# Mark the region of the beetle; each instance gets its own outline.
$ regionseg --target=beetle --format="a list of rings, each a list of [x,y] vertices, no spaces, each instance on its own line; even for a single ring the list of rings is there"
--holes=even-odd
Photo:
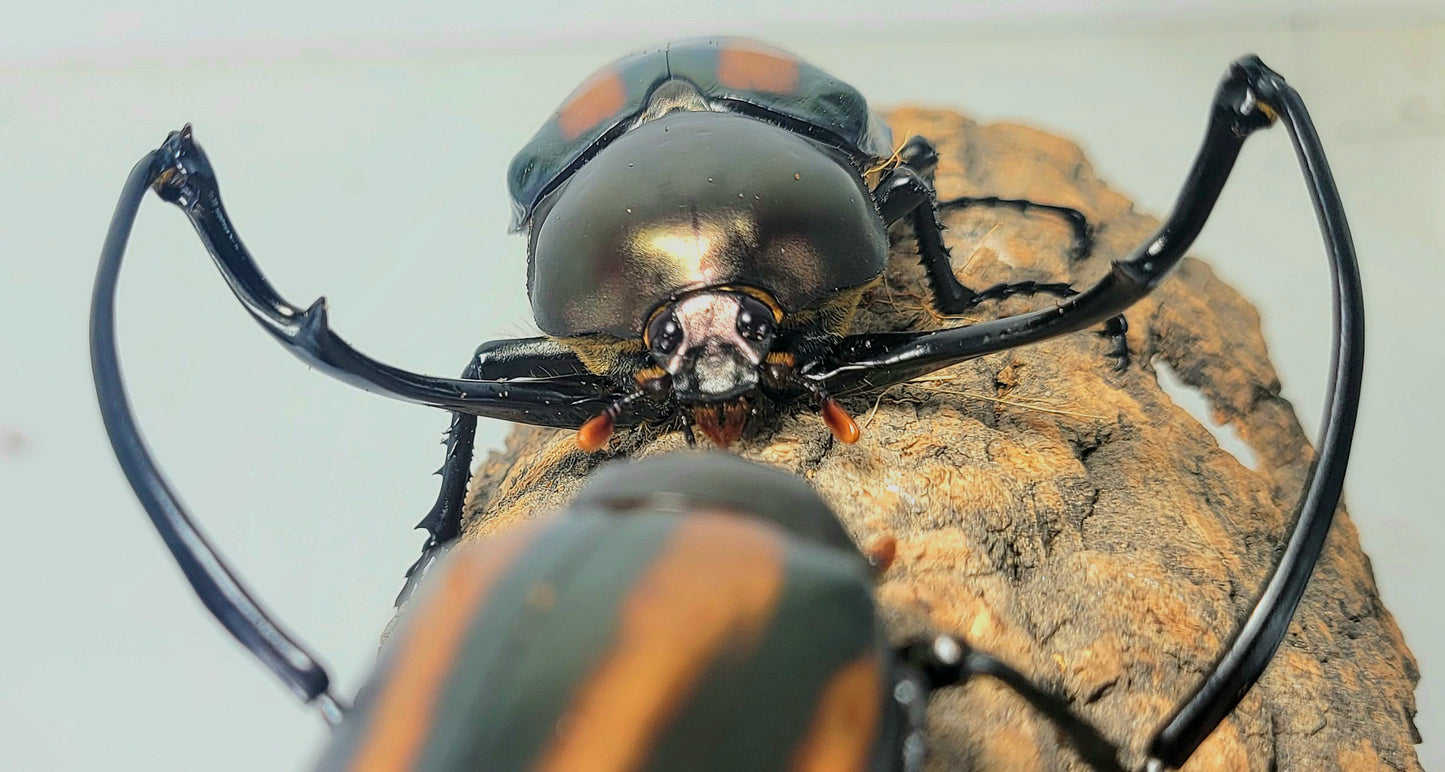
[[[574,429],[581,449],[601,449],[616,427],[643,423],[679,427],[692,442],[694,426],[721,448],[732,445],[776,407],[806,395],[817,402],[835,438],[856,442],[860,427],[831,395],[906,379],[960,360],[942,359],[921,368],[899,362],[860,365],[849,360],[885,356],[904,339],[846,334],[860,298],[885,272],[892,223],[911,222],[937,311],[956,316],[985,301],[1039,293],[1068,298],[1078,293],[1066,284],[1028,281],[972,290],[953,275],[930,180],[938,153],[917,136],[893,149],[890,131],[853,87],[781,50],[742,38],[704,38],[674,43],[612,62],[577,88],[512,161],[508,176],[513,209],[512,230],[527,232],[527,287],[535,321],[545,336],[493,341],[480,346],[458,380],[407,373],[365,357],[328,330],[324,300],[304,310],[285,301],[267,282],[247,251],[221,201],[213,167],[187,127],[166,140],[154,190],[186,212],[240,301],[269,332],[309,364],[370,391],[453,410],[440,494],[420,525],[430,533],[425,553],[455,537],[470,469],[477,416]],[[1049,212],[1065,218],[1074,230],[1073,257],[1081,260],[1091,249],[1090,231],[1082,213],[1063,207],[993,197],[953,199],[943,207],[994,206]],[[1123,316],[1104,317],[1119,368],[1129,360]],[[426,553],[407,576],[425,569]]]
[[[1151,754],[1176,767],[1253,683],[1277,646],[1316,560],[1339,497],[1357,408],[1363,359],[1363,306],[1348,225],[1316,132],[1298,93],[1254,56],[1234,61],[1216,91],[1202,147],[1172,211],[1154,234],[1099,282],[1082,292],[1050,285],[1006,285],[976,293],[953,279],[926,173],[932,162],[926,143],[905,143],[896,161],[864,166],[886,147],[856,91],[776,50],[726,39],[684,43],[625,60],[587,83],[557,113],[556,132],[599,130],[593,143],[553,153],[552,171],[513,165],[517,221],[529,234],[529,289],[540,326],[552,336],[484,344],[458,380],[412,374],[366,357],[330,330],[321,300],[306,309],[290,305],[266,282],[221,205],[214,170],[188,129],[174,133],[135,167],[122,193],[103,250],[92,308],[92,358],[102,413],[124,471],[191,582],[222,623],[305,699],[326,702],[326,675],[252,600],[190,522],[147,456],[126,405],[114,348],[114,297],[121,257],[146,189],[184,209],[242,304],[274,336],[311,365],[370,391],[454,411],[441,495],[427,519],[428,553],[457,535],[476,415],[579,429],[579,445],[598,448],[614,426],[690,417],[721,445],[732,440],[767,395],[813,394],[839,440],[856,440],[856,428],[831,395],[886,386],[965,360],[1106,322],[1150,291],[1183,256],[1207,218],[1246,138],[1278,120],[1289,129],[1321,226],[1335,284],[1335,352],[1325,421],[1292,536],[1257,608],[1211,675],[1154,738]],[[878,277],[889,222],[906,219],[911,223],[937,306],[943,311],[1003,295],[1043,292],[1063,297],[1053,308],[945,330],[844,334],[859,288]],[[568,268],[595,268],[607,279],[620,265],[633,280],[624,287],[567,276]],[[720,182],[735,168],[785,175],[730,188]],[[835,230],[862,239],[825,251]],[[723,216],[738,194],[749,215]],[[589,324],[628,324],[629,336]],[[667,274],[682,263],[697,275]],[[726,89],[709,90],[707,72]],[[1117,339],[1118,322],[1104,329]]]
[[[480,346],[458,380],[411,373],[371,359],[331,332],[323,298],[304,309],[287,302],[265,279],[223,207],[213,167],[188,128],[172,134],[148,162],[154,191],[185,211],[242,305],[279,341],[311,366],[372,392],[453,411],[439,497],[419,525],[430,535],[410,578],[425,570],[430,552],[458,535],[478,416],[575,430],[582,449],[598,450],[618,425],[696,426],[719,445],[729,445],[771,407],[811,394],[838,440],[856,442],[860,430],[832,395],[885,387],[975,357],[1103,323],[1121,366],[1128,360],[1122,311],[1155,287],[1183,256],[1203,225],[1247,136],[1283,117],[1302,159],[1328,241],[1338,242],[1346,225],[1339,201],[1319,197],[1329,170],[1299,94],[1254,56],[1234,62],[1216,92],[1205,139],[1173,211],[1153,236],[1083,293],[1063,284],[1005,283],[977,292],[955,278],[929,178],[938,156],[926,140],[912,139],[893,152],[888,131],[855,89],[783,51],[736,37],[678,42],[613,62],[579,86],[512,162],[509,174],[514,228],[528,233],[528,293],[542,337],[493,341]],[[1042,293],[1060,297],[1054,308],[942,330],[847,334],[860,295],[885,270],[890,223],[911,224],[936,310],[954,315],[988,299]],[[1066,216],[1075,228],[1075,258],[1090,251],[1089,228],[1079,212],[1022,200],[958,199],[952,206],[986,205],[1037,208]]]
[[[1097,768],[1118,770],[1117,750],[1063,701],[1033,686],[1019,672],[947,635],[924,635],[895,648],[886,640],[873,597],[874,576],[888,568],[890,541],[861,552],[830,508],[803,480],[778,470],[719,453],[677,453],[604,466],[560,516],[532,521],[486,541],[461,544],[429,577],[317,768],[323,772],[351,770],[778,770],[917,770],[922,760],[927,694],[979,674],[995,675],[1056,720],[1080,753]]]

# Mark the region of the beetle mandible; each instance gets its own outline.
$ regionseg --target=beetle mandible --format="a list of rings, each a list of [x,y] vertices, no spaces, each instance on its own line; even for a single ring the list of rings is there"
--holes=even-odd
[[[441,495],[423,523],[431,533],[427,552],[456,537],[477,415],[578,430],[582,447],[599,448],[615,426],[684,419],[723,445],[736,440],[764,400],[814,394],[839,440],[856,441],[857,427],[830,395],[887,386],[958,362],[1107,322],[1104,332],[1120,342],[1120,313],[1155,287],[1181,258],[1204,225],[1247,137],[1279,120],[1290,132],[1315,207],[1336,285],[1336,351],[1326,420],[1294,533],[1261,604],[1211,678],[1165,728],[1175,756],[1202,738],[1197,729],[1229,711],[1272,653],[1309,575],[1337,501],[1352,432],[1363,356],[1362,305],[1350,232],[1319,140],[1300,95],[1255,56],[1234,61],[1215,93],[1203,144],[1173,209],[1153,235],[1082,293],[1061,285],[1009,284],[974,293],[953,276],[927,175],[935,158],[926,142],[906,142],[895,156],[855,90],[777,50],[733,38],[685,42],[622,60],[581,87],[513,165],[517,223],[529,233],[529,290],[544,337],[486,343],[457,380],[410,373],[364,356],[329,329],[322,300],[305,309],[287,303],[266,281],[221,204],[214,171],[187,127],[140,161],[126,184],[103,249],[92,313],[92,354],[102,409],[122,466],[198,592],[226,626],[308,700],[325,692],[325,677],[253,602],[187,519],[146,456],[126,406],[114,353],[114,285],[134,217],[147,187],[183,209],[246,310],[297,356],[335,377],[387,396],[454,411]],[[912,225],[937,308],[949,314],[990,298],[1039,292],[1062,296],[1053,308],[940,330],[846,334],[859,290],[882,272],[887,223],[902,220]],[[724,184],[733,166],[773,177]],[[582,266],[598,269],[587,284],[566,273]],[[1079,227],[1080,254],[1087,253],[1087,227]],[[976,202],[1029,208],[1031,202]],[[639,170],[621,188],[622,169]]]

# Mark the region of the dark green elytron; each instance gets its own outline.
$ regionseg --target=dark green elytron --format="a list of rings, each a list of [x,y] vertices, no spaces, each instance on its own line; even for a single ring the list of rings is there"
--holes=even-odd
[[[969,671],[1003,667],[979,655],[969,664],[959,643],[945,637],[895,651],[886,645],[872,594],[875,571],[822,500],[800,479],[727,455],[681,454],[607,468],[561,516],[527,524],[486,542],[461,544],[435,569],[318,768],[324,772],[459,772],[471,770],[762,772],[875,772],[916,769],[922,758],[922,713],[928,690],[960,681]],[[1114,759],[1106,743],[1052,699],[1023,684],[1022,694],[1063,719],[1089,758],[1110,769]]]

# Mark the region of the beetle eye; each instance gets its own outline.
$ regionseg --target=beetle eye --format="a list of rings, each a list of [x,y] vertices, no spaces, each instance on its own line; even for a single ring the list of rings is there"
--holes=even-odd
[[[682,341],[683,331],[678,319],[672,310],[668,310],[663,313],[657,315],[649,325],[648,332],[649,348],[656,354],[667,355],[676,350]]]
[[[773,335],[774,324],[772,311],[764,304],[753,298],[745,296],[740,301],[741,308],[737,318],[737,330],[742,337],[748,340],[756,342],[764,341]]]

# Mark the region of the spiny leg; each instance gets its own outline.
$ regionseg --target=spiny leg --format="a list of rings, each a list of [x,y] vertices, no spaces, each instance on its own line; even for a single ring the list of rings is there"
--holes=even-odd
[[[1335,331],[1326,412],[1318,441],[1316,460],[1306,477],[1289,540],[1251,614],[1209,674],[1150,741],[1151,769],[1179,768],[1252,687],[1279,647],[1322,549],[1339,500],[1352,440],[1362,378],[1364,341],[1363,304],[1358,267],[1348,223],[1319,138],[1300,95],[1255,56],[1236,60],[1215,93],[1205,138],[1170,214],[1150,238],[1094,286],[1061,302],[1058,307],[967,326],[929,332],[852,335],[841,342],[833,365],[807,374],[837,392],[852,388],[880,388],[970,359],[1080,330],[1119,313],[1152,291],[1182,259],[1207,220],[1247,138],[1280,119],[1289,132],[1318,219],[1332,273]]]
[[[943,228],[932,188],[909,167],[900,167],[879,186],[880,210],[889,224],[904,217],[911,218],[920,257],[937,310],[946,315],[960,315],[985,302],[1016,296],[1043,294],[1067,299],[1079,293],[1067,283],[1046,283],[1031,281],[997,284],[980,291],[972,290],[958,280],[953,271],[951,253],[942,236]],[[1126,335],[1128,327],[1124,316],[1118,315],[1107,320],[1099,333],[1113,341],[1109,356],[1115,360],[1115,370],[1127,369],[1129,358]]]
[[[1069,252],[1069,258],[1072,263],[1092,257],[1094,245],[1094,229],[1083,213],[1073,208],[1057,205],[1039,203],[1026,199],[1013,199],[994,196],[978,197],[969,197],[963,196],[939,202],[939,210],[957,211],[975,207],[986,207],[1010,209],[1026,215],[1035,212],[1055,214],[1065,220],[1072,232],[1072,240]]]
[[[1074,208],[1058,205],[1038,203],[1027,199],[1016,199],[993,196],[973,197],[961,196],[936,203],[939,209],[955,211],[973,207],[1007,208],[1026,215],[1032,212],[1048,213],[1059,216],[1066,221],[1073,235],[1070,253],[1071,262],[1091,257],[1094,245],[1094,228],[1083,213]],[[915,135],[908,138],[899,149],[898,156],[902,164],[911,169],[932,188],[939,157],[936,147],[925,138]]]
[[[439,492],[434,504],[417,526],[429,533],[421,555],[406,573],[406,582],[396,601],[399,606],[408,599],[442,549],[457,537],[460,531],[464,500],[469,484],[474,451],[477,416],[454,412],[443,440],[446,450],[443,464],[438,472],[442,479]],[[477,349],[460,377],[469,380],[541,379],[588,373],[587,368],[571,350],[550,337],[490,341]]]

